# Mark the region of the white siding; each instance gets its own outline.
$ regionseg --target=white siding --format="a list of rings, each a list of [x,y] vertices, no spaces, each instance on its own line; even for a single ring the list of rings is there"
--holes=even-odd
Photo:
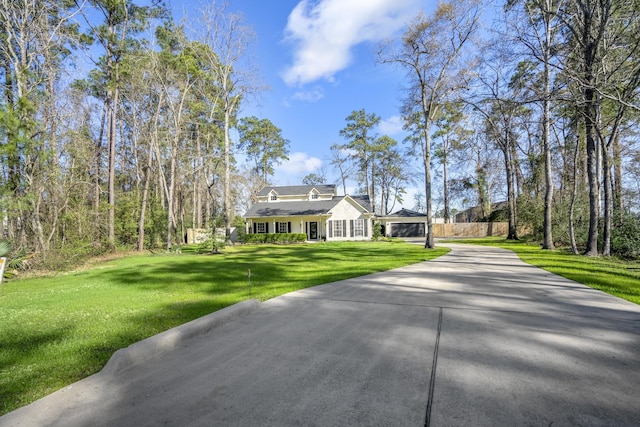
[[[333,215],[326,221],[325,225],[327,232],[327,241],[333,241],[362,240],[370,240],[372,233],[372,225],[368,214],[367,216],[347,198],[344,198],[329,212]],[[352,227],[352,221],[363,219],[365,236],[354,236],[353,232],[356,226]],[[342,226],[337,228],[342,229],[342,236],[336,236],[333,232],[336,228],[333,221],[342,221]],[[332,229],[328,229],[331,225]]]

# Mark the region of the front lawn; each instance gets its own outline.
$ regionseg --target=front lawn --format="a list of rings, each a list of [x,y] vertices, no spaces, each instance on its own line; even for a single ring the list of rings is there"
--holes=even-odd
[[[640,305],[640,261],[626,261],[611,257],[588,257],[580,255],[575,255],[565,250],[560,249],[552,251],[544,250],[537,244],[533,245],[517,241],[509,241],[503,238],[486,238],[482,239],[451,240],[450,243],[466,243],[497,246],[514,251],[523,261],[564,277]]]
[[[278,246],[270,245],[229,247],[221,255],[173,254],[131,256],[97,264],[91,268],[50,277],[10,281],[0,285],[0,415],[6,413],[100,370],[115,351],[140,340],[246,299],[253,298],[263,301],[302,288],[391,269],[431,259],[448,252],[445,248],[428,251],[419,246],[400,242],[380,242],[350,243],[344,242]],[[247,272],[251,269],[251,289]]]

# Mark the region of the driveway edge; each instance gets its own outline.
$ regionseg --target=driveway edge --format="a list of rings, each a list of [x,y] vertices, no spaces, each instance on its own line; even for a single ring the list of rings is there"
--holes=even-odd
[[[187,340],[193,337],[206,334],[214,328],[229,322],[237,318],[249,314],[260,306],[259,300],[252,299],[243,301],[163,332],[145,339],[115,352],[101,371],[102,374],[112,374],[129,367],[140,364],[162,352],[176,348]]]

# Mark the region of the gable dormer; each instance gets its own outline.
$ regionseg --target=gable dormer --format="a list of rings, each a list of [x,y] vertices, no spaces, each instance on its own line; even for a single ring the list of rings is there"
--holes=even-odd
[[[268,202],[274,202],[278,201],[278,194],[273,188],[268,194]]]
[[[308,200],[311,201],[315,201],[320,199],[320,193],[314,186],[308,194]]]

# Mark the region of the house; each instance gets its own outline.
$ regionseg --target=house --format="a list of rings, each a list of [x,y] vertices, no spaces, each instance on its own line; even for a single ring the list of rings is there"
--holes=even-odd
[[[244,216],[247,221],[247,233],[304,233],[309,241],[325,240],[330,241],[353,240],[370,240],[372,235],[374,214],[371,209],[368,196],[337,196],[335,185],[302,185],[300,186],[275,186],[265,187],[258,195],[258,200],[247,212]]]

